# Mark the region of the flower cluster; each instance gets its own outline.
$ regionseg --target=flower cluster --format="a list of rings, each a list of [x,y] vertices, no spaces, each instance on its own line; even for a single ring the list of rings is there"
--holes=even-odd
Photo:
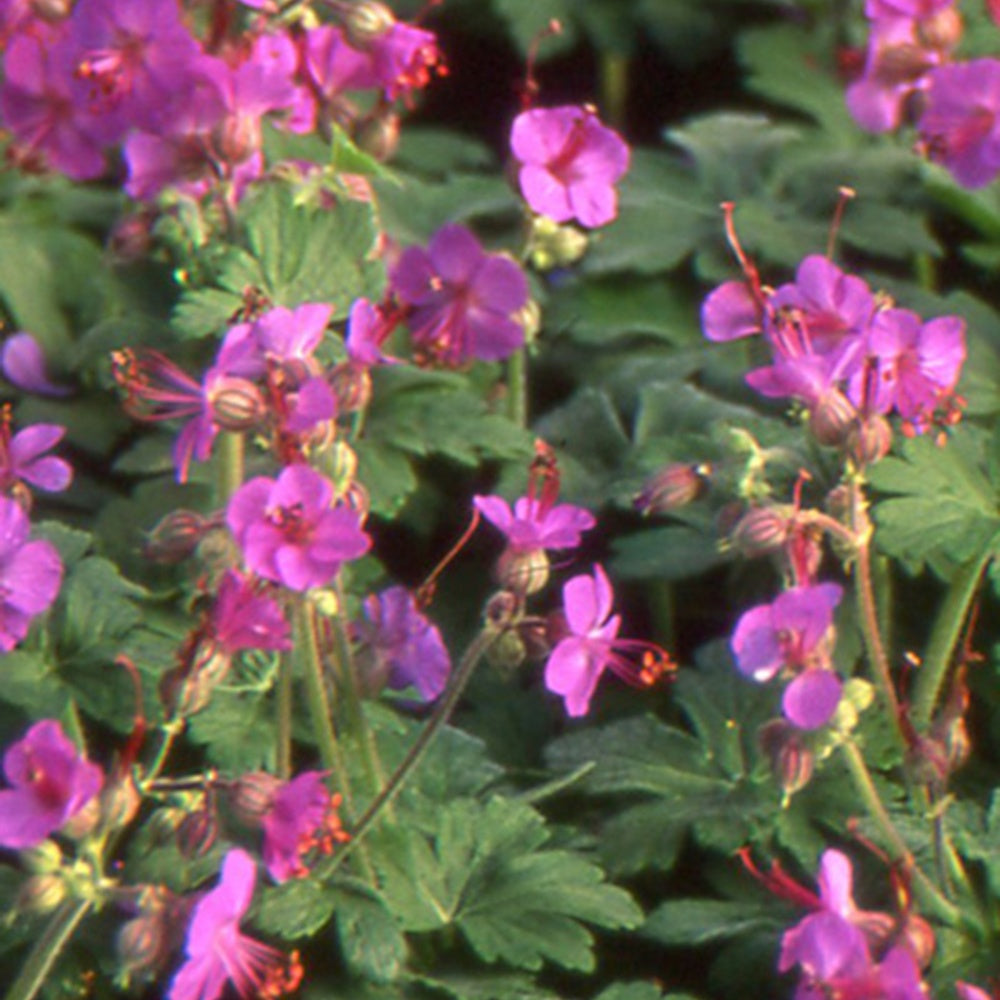
[[[339,24],[314,24],[302,30],[261,18],[239,39],[220,21],[211,23],[203,38],[195,35],[179,0],[83,0],[41,13],[39,4],[8,3],[0,14],[0,35],[5,41],[4,80],[0,96],[0,116],[14,138],[13,156],[24,168],[56,170],[78,181],[100,177],[108,170],[108,152],[120,147],[128,170],[125,191],[137,200],[153,199],[169,185],[197,198],[224,181],[233,196],[263,172],[262,120],[295,132],[328,131],[334,125],[363,125],[392,115],[392,103],[425,86],[440,58],[432,33],[397,20],[380,4],[378,18],[347,13]],[[374,109],[363,116],[349,95],[365,91],[375,95]]]
[[[854,443],[860,465],[879,456],[866,435],[881,426],[878,417],[897,412],[909,433],[924,433],[937,419],[946,424],[957,418],[958,401],[954,392],[966,354],[964,320],[954,316],[939,317],[926,322],[913,311],[894,307],[885,297],[874,295],[862,279],[844,272],[824,256],[812,255],[800,262],[795,281],[772,290],[761,287],[757,280],[725,282],[709,295],[702,308],[703,331],[710,340],[721,342],[761,333],[772,351],[772,364],[750,371],[745,381],[764,396],[794,398],[807,406],[816,438],[825,445]]]
[[[865,129],[876,132],[893,131],[912,118],[918,130],[922,147],[929,158],[944,165],[961,185],[972,188],[984,187],[1000,173],[1000,60],[984,57],[963,62],[952,59],[962,33],[962,20],[952,0],[866,0],[865,12],[871,24],[863,73],[847,89],[847,105],[855,120]]]

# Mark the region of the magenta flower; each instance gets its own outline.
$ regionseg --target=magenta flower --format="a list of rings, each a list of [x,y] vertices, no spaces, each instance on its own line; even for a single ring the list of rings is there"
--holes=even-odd
[[[984,990],[972,984],[957,981],[955,985],[959,1000],[995,1000],[992,996]]]
[[[42,842],[83,809],[100,791],[103,781],[102,769],[83,758],[55,720],[43,720],[33,725],[21,740],[11,745],[4,754],[3,769],[9,789],[0,791],[0,845],[13,849],[30,848]]]
[[[703,332],[707,339],[717,342],[724,342],[761,333],[763,328],[762,323],[761,308],[744,280],[726,281],[707,296],[702,306],[701,317]]]
[[[740,672],[758,682],[770,681],[784,668],[803,667],[832,625],[833,611],[841,599],[843,589],[834,583],[789,588],[771,603],[754,607],[743,614],[738,622],[730,644]]]
[[[850,382],[849,393],[856,402],[865,394],[875,397],[865,400],[870,409],[884,413],[894,408],[916,431],[924,431],[937,405],[950,395],[957,382],[966,356],[964,320],[953,316],[939,317],[924,324],[918,314],[902,309],[886,309],[877,314],[868,337],[868,354],[875,362],[874,378],[866,379],[861,371]]]
[[[559,222],[575,220],[589,229],[602,226],[612,221],[617,215],[617,193],[614,186],[628,170],[630,149],[617,133],[601,124],[594,112],[587,108],[572,105],[548,109],[535,109],[524,112],[515,119],[511,133],[511,150],[520,163],[519,182],[522,194],[533,211]]]
[[[545,670],[545,684],[550,691],[563,696],[568,714],[574,718],[586,714],[598,682],[605,669],[610,669],[628,683],[648,686],[673,665],[665,651],[651,644],[617,638],[621,616],[612,615],[613,593],[610,583],[602,567],[595,564],[592,577],[585,574],[570,579],[563,587],[563,609],[567,633],[557,644],[549,656]],[[638,651],[641,655],[640,665],[636,666],[624,654]]]
[[[930,74],[925,108],[917,126],[930,158],[943,164],[963,186],[974,188],[986,186],[1000,171],[1000,61],[988,57],[961,63],[954,63],[936,68]]]
[[[398,359],[385,355],[382,351],[382,345],[395,326],[386,318],[382,310],[364,298],[359,298],[352,305],[349,315],[345,347],[350,364],[358,368],[369,368],[376,365],[397,363]]]
[[[345,840],[346,836],[340,827],[336,811],[340,798],[331,796],[324,783],[325,773],[310,770],[280,785],[262,819],[264,836],[263,857],[269,874],[278,883],[306,875],[308,870],[304,860],[311,851],[318,849],[330,852],[333,842]]]
[[[264,996],[276,998],[295,989],[301,979],[302,970],[294,953],[290,957],[242,933],[239,924],[250,905],[256,878],[255,864],[249,854],[240,849],[231,849],[223,860],[219,884],[202,897],[194,908],[186,938],[186,959],[174,977],[167,995],[168,1000],[218,1000],[227,982],[231,982],[241,1000]]]
[[[69,387],[56,384],[49,378],[44,353],[36,338],[28,332],[19,332],[14,334],[7,339],[0,350],[0,364],[4,377],[16,387],[25,391],[43,396],[58,397],[66,396],[72,391]]]
[[[65,427],[53,424],[36,424],[23,429],[12,436],[8,413],[0,416],[0,490],[9,493],[18,482],[24,481],[37,488],[50,492],[64,491],[72,481],[73,469],[64,459],[47,454],[65,435]]]
[[[415,343],[431,356],[446,364],[459,365],[476,358],[482,360],[497,360],[507,357],[524,343],[524,331],[513,315],[528,302],[528,285],[522,270],[514,261],[500,254],[487,254],[470,231],[461,225],[449,224],[440,229],[432,238],[427,250],[411,246],[402,254],[391,276],[392,289],[399,300],[412,308],[409,323]]]
[[[383,88],[384,97],[389,102],[401,97],[408,98],[412,91],[425,87],[429,81],[431,73],[441,61],[435,35],[431,32],[407,23],[397,21],[387,30],[373,39],[370,45],[376,84]]]
[[[397,691],[415,688],[424,702],[432,701],[444,691],[451,669],[451,659],[438,628],[427,619],[418,608],[410,592],[403,586],[393,586],[380,594],[368,596],[364,604],[364,618],[353,625],[356,635],[369,649],[372,662],[366,673],[366,682],[376,690],[385,684]]]
[[[326,584],[336,575],[342,562],[360,557],[368,551],[372,542],[362,529],[358,512],[345,506],[332,507],[333,487],[327,479],[306,465],[297,464],[286,467],[276,480],[259,476],[244,484],[231,498],[227,511],[227,523],[243,553],[247,567],[259,575],[299,591]]]
[[[596,520],[590,512],[583,508],[570,504],[553,505],[544,498],[522,497],[515,501],[513,511],[505,499],[497,496],[474,496],[474,504],[481,514],[506,536],[510,548],[521,551],[531,551],[541,549],[566,549],[579,547],[581,533],[594,527]]]
[[[61,560],[54,546],[45,540],[28,541],[29,529],[28,518],[19,504],[13,500],[0,496],[0,652],[10,652],[26,635],[32,618],[48,609],[54,601],[61,585],[63,568]]]
[[[274,650],[286,650],[291,648],[290,628],[280,607],[273,599],[260,592],[259,587],[235,570],[229,570],[222,579],[211,615],[211,634],[220,648],[228,654],[247,649]]]

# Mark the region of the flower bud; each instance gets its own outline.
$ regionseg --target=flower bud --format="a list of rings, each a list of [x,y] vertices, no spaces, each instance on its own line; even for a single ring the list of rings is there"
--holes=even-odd
[[[961,15],[953,7],[948,7],[926,18],[919,19],[916,23],[917,36],[923,45],[943,53],[947,53],[954,49],[961,39],[963,31],[963,23]]]
[[[848,433],[847,440],[848,452],[858,467],[865,468],[877,463],[888,454],[892,443],[892,430],[886,418],[880,414],[871,414],[853,425]]]
[[[347,363],[335,367],[330,375],[331,386],[337,403],[337,412],[343,414],[356,413],[365,409],[371,400],[372,386],[371,374],[369,368]]]
[[[56,22],[64,19],[70,14],[74,0],[30,0],[31,12],[43,20],[50,22]]]
[[[146,975],[156,973],[165,962],[169,954],[169,936],[166,930],[163,913],[150,913],[138,916],[124,923],[118,933],[116,940],[116,948],[125,976]]]
[[[259,389],[255,384],[246,379],[235,377],[227,377],[220,380],[210,397],[210,404],[213,424],[224,430],[239,433],[251,430],[260,425],[267,411],[266,405]]]
[[[343,26],[346,38],[350,45],[357,49],[364,51],[368,49],[392,28],[397,21],[390,8],[376,0],[363,0],[352,4],[343,19]]]
[[[27,879],[18,892],[16,906],[19,910],[38,915],[47,914],[56,909],[67,897],[67,888],[64,880],[59,874],[34,875]]]
[[[390,111],[378,114],[362,122],[355,134],[355,141],[358,147],[380,162],[386,162],[392,159],[398,149],[400,134],[400,119],[398,114]]]
[[[913,82],[920,78],[932,65],[930,55],[922,46],[911,43],[902,43],[884,48],[878,53],[876,75],[879,81],[889,86],[893,86]]]
[[[921,970],[926,969],[930,964],[936,949],[936,939],[933,930],[927,921],[917,914],[912,912],[907,915],[901,935],[903,941]]]
[[[192,556],[211,523],[200,514],[194,511],[179,509],[168,514],[157,523],[147,537],[143,547],[143,552],[146,557],[154,561],[166,564],[178,563]]]
[[[239,564],[241,558],[238,546],[227,528],[217,525],[211,525],[205,531],[196,548],[196,558],[204,565],[207,575],[211,578],[220,577],[229,569]]]
[[[120,829],[129,824],[135,816],[141,803],[141,798],[131,774],[126,774],[105,788],[100,798],[102,828],[111,831]]]
[[[525,596],[539,592],[549,580],[549,558],[544,549],[525,550],[508,547],[499,558],[496,571],[498,582],[506,589]]]
[[[32,847],[19,852],[19,857],[22,865],[26,871],[33,875],[53,874],[61,869],[63,857],[59,846],[53,841],[47,839]]]
[[[773,774],[787,799],[807,785],[813,774],[815,756],[812,750],[806,745],[800,732],[794,727],[782,719],[774,719],[762,726],[758,732],[758,740],[762,750],[769,760]]]
[[[541,328],[541,310],[537,301],[530,297],[525,304],[511,316],[522,328],[524,332],[525,345],[530,345],[534,342]]]
[[[176,832],[177,846],[183,856],[188,859],[204,856],[211,848],[218,837],[218,820],[214,808],[207,806],[189,813],[181,822]]]
[[[241,164],[261,148],[263,140],[260,117],[253,115],[235,113],[227,116],[214,131],[214,147],[221,159],[229,164]]]
[[[810,429],[819,444],[829,446],[840,446],[844,443],[850,430],[858,417],[853,405],[840,391],[833,389],[824,395],[810,413]]]
[[[488,601],[485,609],[484,616],[488,624],[497,629],[506,628],[514,622],[514,618],[520,607],[520,602],[516,594],[505,590],[493,595]]]
[[[772,553],[779,550],[787,543],[793,511],[789,505],[769,505],[751,508],[737,523],[730,536],[732,544],[746,557],[754,557]]]
[[[707,484],[707,475],[710,470],[707,465],[694,465],[686,463],[671,463],[662,469],[649,479],[634,499],[634,505],[639,512],[644,515],[667,513],[685,506],[701,496]]]
[[[82,840],[94,830],[100,819],[101,814],[99,797],[93,798],[77,812],[65,823],[60,832],[74,840]]]
[[[488,649],[486,656],[488,663],[504,676],[510,676],[522,665],[526,658],[526,651],[524,642],[516,629],[507,629],[500,636]]]
[[[533,266],[540,271],[545,271],[574,264],[582,258],[589,245],[589,239],[586,233],[571,225],[562,225],[545,216],[536,216],[533,222],[530,237],[530,259]]]
[[[249,827],[258,827],[266,814],[271,810],[275,795],[282,783],[277,777],[262,771],[256,771],[243,774],[229,786],[228,800],[239,821]]]

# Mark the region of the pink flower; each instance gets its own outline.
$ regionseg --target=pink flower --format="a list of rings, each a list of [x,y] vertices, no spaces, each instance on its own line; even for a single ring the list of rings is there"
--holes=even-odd
[[[167,995],[168,1000],[218,1000],[227,982],[231,982],[242,1000],[264,996],[276,998],[294,990],[300,981],[302,972],[296,953],[288,956],[242,933],[239,924],[250,905],[256,878],[255,866],[251,857],[242,849],[232,849],[224,858],[219,885],[202,897],[194,908],[186,938],[186,959],[174,977]]]
[[[335,843],[347,840],[347,834],[342,831],[336,810],[340,803],[340,796],[331,796],[324,783],[324,772],[310,771],[301,774],[279,787],[262,819],[264,835],[263,858],[269,874],[278,883],[307,874],[305,857],[315,849],[328,854]]]
[[[235,570],[231,570],[222,578],[211,617],[211,636],[221,649],[228,654],[247,649],[286,650],[291,648],[290,628],[278,604],[260,591],[260,585],[256,586]]]
[[[48,609],[54,601],[61,585],[63,568],[58,552],[48,541],[28,541],[29,529],[28,519],[22,508],[16,501],[0,496],[0,651],[9,652],[26,636],[32,618]]]
[[[487,254],[470,231],[459,224],[448,224],[436,232],[427,249],[411,247],[404,251],[391,276],[392,289],[398,299],[412,310],[408,319],[414,342],[432,357],[446,364],[461,365],[473,359],[496,360],[505,358],[524,344],[524,331],[513,315],[528,302],[528,283],[520,267],[512,260],[500,254]]]
[[[594,112],[587,108],[571,105],[548,109],[534,109],[522,113],[514,121],[511,134],[511,150],[520,163],[519,182],[522,194],[532,210],[560,222],[575,220],[589,228],[602,226],[612,221],[617,215],[617,194],[614,186],[628,170],[629,148],[617,133],[601,124]]]
[[[610,669],[629,683],[648,686],[672,666],[669,656],[659,647],[637,641],[617,639],[621,617],[612,614],[613,591],[603,568],[595,564],[592,576],[580,575],[569,580],[563,587],[563,608],[568,635],[562,638],[551,652],[545,668],[545,685],[551,691],[564,697],[568,715],[576,717],[586,714],[598,682],[605,669]],[[641,665],[637,667],[621,653],[641,650]]]
[[[510,548],[522,551],[545,549],[566,549],[579,547],[581,533],[594,527],[596,520],[586,509],[570,504],[553,504],[544,498],[522,497],[515,501],[513,511],[505,499],[497,496],[475,496],[474,504],[481,514],[506,536]]]
[[[71,466],[63,458],[45,454],[62,439],[66,428],[53,424],[37,424],[27,427],[11,436],[9,412],[0,415],[0,490],[10,492],[21,480],[48,492],[61,492],[69,486],[73,474]]]
[[[4,755],[3,767],[5,777],[11,788],[0,792],[0,845],[14,849],[23,849],[39,844],[84,808],[100,791],[103,781],[101,769],[83,758],[55,720],[43,720],[32,726],[21,740],[11,745]]]
[[[53,383],[48,376],[44,353],[36,338],[32,334],[25,332],[14,333],[7,339],[0,350],[0,368],[7,380],[20,389],[43,396],[60,397],[68,395],[72,390],[68,387]]]
[[[345,506],[332,507],[333,487],[327,479],[306,465],[296,464],[285,468],[276,480],[259,476],[244,484],[231,498],[227,512],[227,523],[243,552],[247,567],[259,575],[299,591],[328,583],[337,573],[342,562],[360,557],[368,551],[372,542],[362,529],[358,512]]]

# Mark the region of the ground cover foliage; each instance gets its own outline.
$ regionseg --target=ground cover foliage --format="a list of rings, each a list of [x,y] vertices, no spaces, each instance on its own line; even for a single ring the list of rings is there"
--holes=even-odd
[[[1000,33],[994,4],[916,0],[781,4],[679,0],[451,0],[435,5],[244,0],[11,0],[0,5],[4,169],[0,177],[0,741],[5,748],[0,804],[0,990],[6,998],[298,996],[313,1000],[710,1000],[717,997],[989,998],[1000,980],[998,589],[1000,585],[1000,326],[994,281],[1000,232]]]

